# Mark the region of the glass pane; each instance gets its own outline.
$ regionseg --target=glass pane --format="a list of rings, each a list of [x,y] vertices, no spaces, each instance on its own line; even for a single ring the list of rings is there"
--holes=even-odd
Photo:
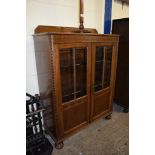
[[[76,98],[81,97],[85,95],[86,95],[86,77],[87,73],[86,75],[87,70],[86,72],[87,60],[87,49],[85,48],[81,49],[76,49],[75,52],[75,62],[76,78]]]
[[[103,69],[104,55],[104,47],[97,47],[96,49],[96,53],[95,68],[95,86],[94,87],[95,91],[101,90],[102,88],[102,79]]]
[[[111,70],[112,55],[112,47],[106,47],[105,50],[105,58],[104,73],[104,86],[103,87],[105,88],[109,86],[110,84]]]
[[[112,52],[112,47],[104,46],[100,46],[102,47],[98,47],[96,48],[95,65],[95,79],[94,88],[95,92],[107,87],[110,85],[111,68]]]
[[[73,65],[73,49],[63,49],[61,50],[60,51],[60,70],[61,82],[62,98],[62,102],[66,102],[74,99],[74,86],[73,71],[74,73],[73,68],[74,70]]]

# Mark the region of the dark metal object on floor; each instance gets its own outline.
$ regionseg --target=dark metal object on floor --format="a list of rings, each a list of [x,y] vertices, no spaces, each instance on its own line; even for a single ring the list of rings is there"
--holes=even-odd
[[[41,105],[40,100],[40,96],[38,95],[33,96],[27,93],[26,92],[26,97],[30,99],[26,99],[26,154],[29,155],[51,155],[53,148],[51,144],[49,142],[45,137],[43,128],[42,119],[42,111],[44,110],[42,106]]]

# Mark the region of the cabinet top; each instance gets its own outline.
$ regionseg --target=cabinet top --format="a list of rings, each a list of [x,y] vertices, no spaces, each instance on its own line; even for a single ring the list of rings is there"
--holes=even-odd
[[[63,32],[46,32],[42,33],[38,33],[33,35],[33,36],[48,35],[72,35],[79,36],[77,35],[84,36],[102,36],[115,37],[113,36],[118,37],[120,36],[117,34],[105,34],[91,33],[77,33]]]
[[[79,28],[73,27],[67,27],[53,26],[39,25],[39,27],[38,25],[34,31],[35,34],[33,36],[49,35],[69,35],[80,36],[78,35],[83,36],[110,36],[115,37],[113,36],[118,36],[120,35],[110,34],[98,34],[97,30],[92,28],[86,28],[84,29],[84,33],[79,33]]]

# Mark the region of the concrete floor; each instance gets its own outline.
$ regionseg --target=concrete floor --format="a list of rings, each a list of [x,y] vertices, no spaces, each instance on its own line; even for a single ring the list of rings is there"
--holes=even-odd
[[[129,115],[128,113],[124,113],[122,112],[122,108],[119,106],[114,104],[113,112],[111,120],[106,120],[102,118],[83,129],[79,132],[68,138],[64,141],[64,145],[63,149],[59,150],[58,150],[54,148],[52,155],[128,155],[129,153],[129,141],[128,143],[129,137]]]

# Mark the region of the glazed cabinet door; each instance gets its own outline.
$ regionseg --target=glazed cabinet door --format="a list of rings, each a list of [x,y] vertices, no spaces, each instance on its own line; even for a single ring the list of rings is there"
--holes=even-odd
[[[54,47],[56,47],[58,66],[59,77],[57,78],[60,80],[58,84],[58,87],[60,87],[59,97],[60,99],[59,106],[62,112],[61,115],[63,127],[63,132],[64,136],[65,136],[85,125],[88,124],[89,120],[90,112],[90,73],[91,65],[90,67],[91,53],[91,44],[87,43],[76,43],[72,44],[58,44]]]
[[[110,112],[112,104],[112,96],[113,90],[112,92],[114,85],[113,87],[115,64],[116,56],[115,49],[113,45],[109,43],[110,44],[98,43],[92,43],[92,72],[91,96],[91,119],[92,121],[97,118],[104,115],[108,114]]]

